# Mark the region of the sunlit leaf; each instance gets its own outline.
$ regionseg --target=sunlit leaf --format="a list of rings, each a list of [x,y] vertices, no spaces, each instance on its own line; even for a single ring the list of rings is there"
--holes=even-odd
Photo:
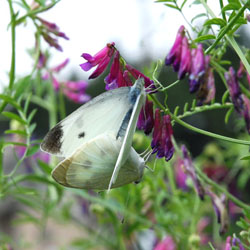
[[[200,42],[205,40],[214,39],[216,38],[216,36],[209,34],[208,35],[204,35],[200,36],[193,41],[197,43],[198,42]]]
[[[222,27],[226,25],[227,24],[225,20],[220,18],[212,18],[214,19],[207,20],[204,24],[204,26],[213,25],[218,25]]]
[[[6,111],[5,111],[1,113],[3,114],[3,115],[11,119],[16,120],[21,123],[25,125],[28,123],[24,120],[18,115],[12,112]]]

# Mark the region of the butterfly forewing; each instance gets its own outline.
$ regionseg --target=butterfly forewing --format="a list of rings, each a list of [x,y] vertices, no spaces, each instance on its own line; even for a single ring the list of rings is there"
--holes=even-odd
[[[71,156],[79,147],[93,138],[105,132],[111,131],[113,134],[117,135],[121,126],[123,120],[126,115],[133,105],[129,98],[130,87],[124,87],[103,93],[82,106],[59,123],[52,129],[49,131],[41,145],[42,150],[55,155],[67,157]]]

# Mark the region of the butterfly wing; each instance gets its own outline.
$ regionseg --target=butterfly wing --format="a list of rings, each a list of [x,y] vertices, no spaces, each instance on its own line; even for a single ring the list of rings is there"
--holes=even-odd
[[[65,186],[79,188],[87,189],[104,190],[108,188],[109,182],[114,169],[115,164],[122,145],[122,140],[116,138],[114,134],[110,134],[104,133],[87,142],[80,147],[68,158],[63,161],[53,170],[52,175],[57,182]],[[121,186],[132,182],[136,182],[140,180],[144,169],[144,161],[136,152],[133,148],[130,148],[129,157],[123,165],[116,182],[112,187],[112,188]]]
[[[68,158],[71,155],[82,145],[98,135],[111,130],[116,135],[123,136],[121,126],[124,119],[133,105],[134,105],[129,98],[129,95],[131,87],[124,87],[122,88],[116,89],[103,93],[82,106],[70,115],[60,122],[48,132],[41,145],[41,149],[49,153]]]
[[[138,119],[141,109],[145,102],[146,96],[146,94],[144,86],[144,82],[143,78],[139,78],[131,89],[129,93],[129,98],[135,99],[135,103],[132,109],[132,113],[128,120],[129,121],[124,121],[124,123],[128,122],[127,123],[125,132],[121,148],[115,166],[109,185],[108,190],[112,188],[115,183],[119,172],[126,158],[129,154],[130,149],[132,146],[132,142]]]

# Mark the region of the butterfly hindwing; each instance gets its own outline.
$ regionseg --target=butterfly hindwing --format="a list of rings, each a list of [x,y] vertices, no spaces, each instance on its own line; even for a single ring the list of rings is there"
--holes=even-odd
[[[103,190],[108,189],[109,182],[114,169],[115,164],[122,145],[122,140],[119,138],[117,139],[114,134],[110,134],[104,133],[89,141],[77,149],[71,157],[67,158],[56,167],[52,173],[53,178],[62,185],[70,187],[89,189]],[[112,187],[118,187],[133,182],[139,181],[142,175],[144,167],[144,160],[137,154],[135,150],[131,147],[128,158],[123,165],[118,175],[117,181],[115,183]]]

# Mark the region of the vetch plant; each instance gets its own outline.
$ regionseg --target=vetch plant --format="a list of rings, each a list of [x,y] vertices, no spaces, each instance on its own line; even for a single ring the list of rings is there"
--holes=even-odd
[[[14,232],[20,230],[17,225],[31,222],[36,226],[43,241],[56,240],[57,236],[48,237],[47,232],[58,231],[50,226],[62,223],[65,228],[73,227],[77,232],[64,248],[81,249],[147,249],[147,245],[154,249],[250,249],[249,232],[250,208],[248,190],[249,181],[250,81],[250,49],[241,45],[242,32],[240,28],[249,22],[250,0],[218,1],[220,10],[214,10],[212,1],[160,0],[154,3],[175,10],[177,15],[183,16],[185,21],[176,32],[176,38],[169,51],[165,50],[157,62],[151,62],[147,69],[142,61],[139,65],[127,61],[126,55],[114,41],[110,41],[94,55],[83,53],[80,68],[89,73],[88,80],[75,78],[59,80],[58,73],[67,66],[69,58],[55,67],[50,66],[51,51],[64,51],[59,41],[70,39],[53,21],[42,18],[42,13],[54,8],[59,1],[36,1],[30,5],[24,0],[16,1],[8,0],[11,19],[9,25],[12,52],[8,86],[3,89],[0,95],[0,117],[3,130],[0,139],[0,190],[1,204],[6,204],[7,208],[15,207],[15,220],[0,224],[0,245],[3,249],[20,247],[20,242],[27,242],[37,247],[37,241],[15,237],[3,225],[9,225]],[[122,184],[108,192],[99,193],[89,190],[62,187],[51,178],[52,171],[59,163],[58,159],[40,151],[39,145],[46,131],[54,126],[67,115],[80,104],[91,102],[88,87],[93,85],[92,81],[99,82],[95,86],[103,86],[106,96],[123,91],[136,90],[127,103],[139,100],[135,83],[144,82],[145,101],[133,122],[138,129],[129,139],[134,139],[133,145],[137,159],[143,159],[143,166],[131,165],[131,169],[140,171],[140,182],[136,185],[130,182],[136,178],[131,174],[131,181],[124,182],[130,164],[122,164],[120,169]],[[29,74],[22,77],[16,76],[16,46],[19,41],[15,31],[27,21],[34,25],[34,48],[31,52],[34,62]],[[100,139],[93,138],[66,157],[66,161],[73,158],[71,163],[87,170],[93,185],[94,178],[91,174],[93,162],[80,162],[85,153],[93,160],[106,145],[115,145],[109,154],[104,151],[103,155],[114,155],[115,149],[121,147],[116,138],[109,135]],[[185,18],[185,11],[194,5],[199,5],[200,13],[190,21]],[[122,139],[130,120],[125,114],[119,119],[119,134]],[[58,125],[54,138],[55,147],[60,148],[64,131]],[[68,140],[73,146],[77,138],[85,138],[85,131],[76,135],[69,130],[72,135]],[[117,105],[108,105],[109,112],[121,115]],[[95,119],[102,125],[102,117],[96,117],[98,112],[94,110]],[[75,119],[72,123],[80,128],[85,126]],[[100,109],[108,117],[107,109],[100,104]],[[68,184],[69,176],[59,175]],[[105,172],[105,163],[97,173]],[[0,217],[7,219],[3,212],[0,208]],[[105,179],[108,183],[110,178],[104,176],[98,184]],[[118,119],[110,121],[111,128]],[[10,200],[14,202],[15,206],[8,205]],[[90,131],[98,128],[90,126]],[[79,48],[79,54],[85,49]],[[65,171],[67,166],[62,164]]]

